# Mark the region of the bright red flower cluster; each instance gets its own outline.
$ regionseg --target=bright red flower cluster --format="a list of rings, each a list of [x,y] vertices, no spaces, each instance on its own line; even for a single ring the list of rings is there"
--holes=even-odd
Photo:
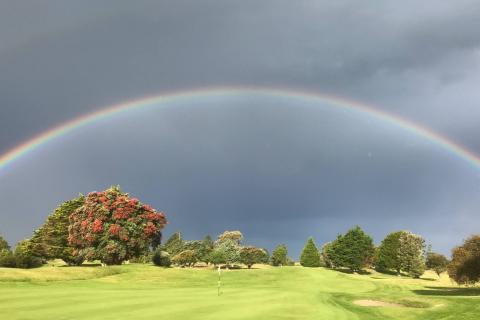
[[[103,231],[103,222],[101,220],[97,219],[95,219],[93,223],[92,231],[95,233],[99,233]]]
[[[69,243],[75,247],[77,253],[88,252],[87,259],[100,259],[114,263],[135,257],[146,251],[155,238],[160,236],[161,231],[167,222],[164,214],[155,210],[151,206],[143,204],[137,199],[129,197],[127,193],[122,193],[118,187],[113,187],[101,192],[91,192],[85,199],[84,205],[74,211],[70,217],[69,238]]]

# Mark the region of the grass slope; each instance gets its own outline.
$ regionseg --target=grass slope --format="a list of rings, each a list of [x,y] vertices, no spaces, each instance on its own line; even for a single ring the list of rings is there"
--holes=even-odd
[[[136,265],[132,264],[119,267],[58,267],[46,266],[35,270],[0,269],[0,319],[116,319],[296,319],[480,319],[480,290],[454,287],[445,277],[440,281],[407,279],[377,274],[367,275],[351,275],[320,268],[313,269],[298,267],[265,268],[249,270],[232,270],[223,272],[223,295],[217,297],[217,273],[210,269],[164,269],[149,265]],[[356,299],[374,299],[402,304],[410,307],[364,307],[353,304]]]

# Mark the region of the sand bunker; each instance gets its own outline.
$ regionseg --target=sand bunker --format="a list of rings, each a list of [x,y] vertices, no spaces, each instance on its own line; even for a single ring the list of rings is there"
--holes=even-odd
[[[375,300],[370,300],[367,299],[363,300],[356,300],[355,299],[354,304],[361,306],[368,307],[404,307],[403,305],[399,304],[381,301]]]

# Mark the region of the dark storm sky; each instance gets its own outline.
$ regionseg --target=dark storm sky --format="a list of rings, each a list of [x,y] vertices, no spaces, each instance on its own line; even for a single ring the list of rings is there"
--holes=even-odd
[[[480,154],[480,4],[476,1],[439,2],[435,1],[384,1],[360,5],[355,1],[90,1],[37,1],[0,1],[0,154],[57,124],[109,105],[154,94],[215,86],[269,86],[323,92],[374,105],[435,130]],[[446,253],[466,236],[480,230],[480,170],[418,136],[360,114],[343,112],[324,104],[317,105],[271,97],[233,96],[217,98],[198,98],[114,117],[73,132],[37,149],[0,172],[0,231],[12,244],[29,235],[59,203],[79,194],[120,183],[124,190],[166,213],[170,223],[164,233],[182,230],[186,238],[198,238],[209,232],[214,236],[226,229],[241,229],[248,243],[271,247],[285,242],[295,258],[307,237],[313,235],[320,245],[357,223],[374,236],[377,243],[390,231],[408,229],[423,235],[436,250]]]

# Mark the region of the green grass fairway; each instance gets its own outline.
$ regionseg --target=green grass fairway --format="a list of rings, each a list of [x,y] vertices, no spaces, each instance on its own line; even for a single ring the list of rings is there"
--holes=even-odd
[[[435,280],[430,279],[416,280],[374,273],[369,275],[352,275],[320,268],[313,269],[298,267],[289,267],[231,270],[223,272],[223,294],[217,297],[217,273],[211,269],[204,268],[194,269],[165,269],[149,265],[132,264],[115,267],[61,267],[45,266],[39,269],[25,270],[0,268],[0,319],[47,319],[51,320],[72,319],[222,319],[383,319],[480,319],[480,292],[477,288],[467,289],[451,286],[449,279]],[[372,299],[401,304],[405,307],[361,307],[352,302],[358,299]]]

